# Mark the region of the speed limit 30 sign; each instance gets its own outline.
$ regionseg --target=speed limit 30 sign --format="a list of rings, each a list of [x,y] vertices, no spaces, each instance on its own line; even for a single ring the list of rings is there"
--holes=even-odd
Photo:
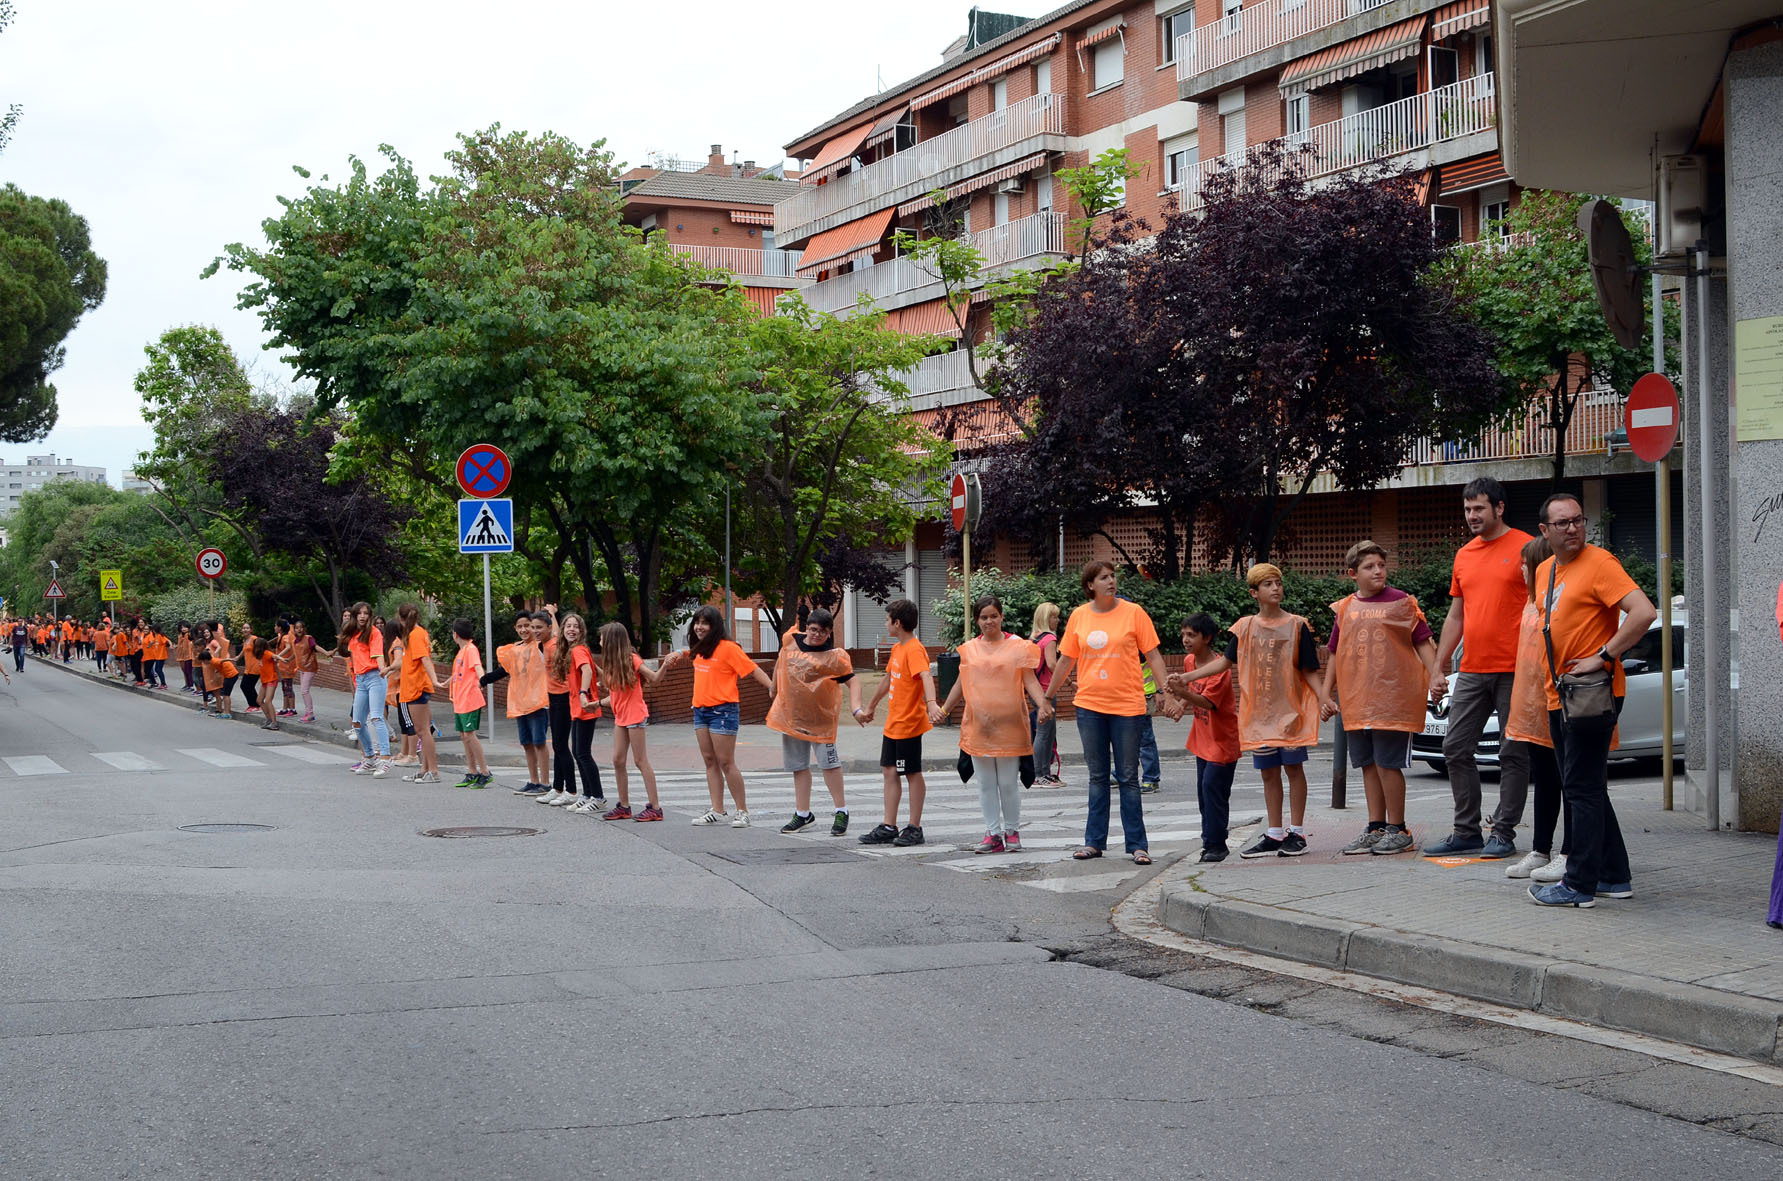
[[[208,547],[198,553],[195,564],[199,575],[209,579],[215,579],[223,575],[227,568],[226,558],[221,550],[214,547]]]

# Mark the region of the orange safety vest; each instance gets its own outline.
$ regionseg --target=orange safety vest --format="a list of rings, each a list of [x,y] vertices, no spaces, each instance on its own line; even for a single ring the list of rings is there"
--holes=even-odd
[[[1338,630],[1338,650],[1332,655],[1331,666],[1345,730],[1374,730],[1416,733],[1424,730],[1429,678],[1413,644],[1413,637],[1424,616],[1414,595],[1389,602],[1369,602],[1351,595],[1331,605]]]
[[[1238,645],[1238,715],[1241,751],[1250,751],[1265,747],[1311,747],[1318,742],[1319,715],[1318,698],[1296,665],[1300,632],[1309,623],[1299,615],[1285,614],[1280,620],[1268,622],[1255,615],[1242,617],[1230,627]]]

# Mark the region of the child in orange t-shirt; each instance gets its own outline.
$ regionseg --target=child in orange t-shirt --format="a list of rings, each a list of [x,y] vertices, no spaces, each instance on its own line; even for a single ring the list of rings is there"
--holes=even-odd
[[[731,820],[732,827],[749,827],[745,782],[734,756],[740,722],[740,679],[748,676],[773,695],[773,682],[727,634],[723,614],[709,603],[696,610],[687,633],[688,648],[671,654],[660,666],[665,671],[684,661],[693,667],[692,705],[695,737],[703,758],[711,808],[692,822],[697,826],[718,824],[727,817],[722,807],[727,785],[738,812]]]
[[[646,736],[650,713],[644,697],[644,685],[657,683],[662,673],[647,667],[631,646],[629,631],[623,623],[613,622],[603,625],[599,633],[598,680],[608,693],[598,704],[610,708],[614,723],[613,765],[618,803],[601,817],[605,820],[663,821],[654,772],[647,755]],[[648,801],[645,808],[634,816],[630,807],[626,764],[628,755],[643,781]]]
[[[1189,683],[1182,673],[1167,677],[1166,688],[1191,708],[1193,719],[1185,747],[1195,756],[1202,845],[1199,862],[1216,863],[1229,857],[1228,845],[1230,798],[1237,765],[1241,752],[1233,674],[1228,670]],[[1219,659],[1213,648],[1220,627],[1209,615],[1195,614],[1183,620],[1179,629],[1188,662],[1197,670]]]
[[[486,701],[481,685],[484,671],[479,651],[473,640],[474,626],[470,618],[457,618],[452,625],[453,639],[458,648],[448,682],[456,729],[463,745],[467,768],[466,776],[454,786],[477,789],[486,788],[492,780],[479,735],[483,709]]]
[[[282,729],[274,714],[276,690],[279,678],[276,664],[265,638],[255,637],[247,643],[259,668],[258,682],[259,688],[258,705],[266,720],[260,727],[266,730],[277,730]]]
[[[883,776],[885,809],[882,823],[858,839],[865,844],[892,844],[904,848],[924,843],[921,822],[927,784],[922,773],[922,735],[932,727],[928,711],[937,707],[936,689],[927,650],[914,635],[920,617],[915,602],[901,598],[887,604],[887,634],[894,646],[886,667],[886,675],[864,713],[866,722],[871,722],[880,701],[891,696],[883,735],[880,762]],[[908,824],[901,830],[896,825],[901,793],[900,776],[909,786]]]

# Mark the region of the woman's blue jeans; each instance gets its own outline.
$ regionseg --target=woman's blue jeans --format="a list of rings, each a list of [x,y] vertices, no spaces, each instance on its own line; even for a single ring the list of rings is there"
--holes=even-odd
[[[389,736],[384,717],[388,684],[384,676],[374,669],[359,674],[355,679],[352,717],[357,724],[357,732],[363,753],[367,756],[387,757],[389,753]],[[373,738],[374,731],[376,740],[374,753]]]
[[[1084,845],[1105,851],[1108,838],[1111,772],[1119,788],[1121,816],[1127,853],[1148,849],[1138,774],[1140,726],[1146,715],[1126,716],[1100,713],[1077,705],[1076,720],[1088,774],[1088,809]]]

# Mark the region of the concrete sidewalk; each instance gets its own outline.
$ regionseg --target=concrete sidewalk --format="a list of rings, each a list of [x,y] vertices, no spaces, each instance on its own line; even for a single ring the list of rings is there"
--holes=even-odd
[[[282,732],[352,747],[357,745],[350,726],[351,695],[337,690],[311,688],[316,720],[307,724],[291,718],[279,719]],[[844,717],[838,729],[837,744],[845,771],[852,774],[878,773],[885,705],[881,704],[878,724],[863,727]],[[703,765],[691,725],[669,724],[649,728],[648,749],[653,765],[660,770],[694,770]],[[201,709],[200,698],[180,691],[182,678],[177,667],[170,672],[168,689],[152,691],[98,672],[91,661],[68,663],[31,657],[28,665],[51,667],[128,692],[143,694],[187,709]],[[744,772],[782,770],[781,735],[761,725],[745,725],[740,731],[736,750],[738,765]],[[483,749],[492,768],[524,768],[525,762],[513,721],[504,717],[487,719]],[[1152,719],[1167,780],[1181,774],[1189,722],[1159,717]],[[939,727],[925,738],[924,771],[937,772],[954,768],[958,757],[958,727]],[[436,708],[434,721],[442,736],[436,742],[441,766],[463,767],[465,758],[448,710]],[[1082,767],[1082,749],[1075,723],[1068,719],[1057,727],[1059,755],[1064,767]],[[605,766],[611,758],[611,723],[603,718],[593,747],[596,760]],[[260,724],[264,719],[259,713],[246,711],[238,686],[233,702],[238,724]],[[396,733],[395,706],[391,700],[386,713],[393,751],[400,749],[400,736]],[[495,737],[487,736],[492,722]]]
[[[1634,899],[1601,899],[1589,910],[1539,908],[1526,896],[1529,883],[1505,878],[1508,861],[1342,856],[1339,850],[1365,823],[1359,782],[1352,776],[1350,809],[1330,809],[1328,752],[1312,765],[1311,850],[1302,858],[1237,859],[1206,866],[1184,861],[1167,869],[1157,908],[1160,923],[1185,936],[1772,1062],[1783,1062],[1783,934],[1764,923],[1777,839],[1766,834],[1710,833],[1693,814],[1661,810],[1659,778],[1637,775],[1628,764],[1612,765],[1611,792],[1633,864]],[[1453,803],[1445,778],[1419,769],[1408,773],[1408,819],[1420,846],[1449,832]],[[1518,832],[1519,858],[1530,846],[1526,827]]]

